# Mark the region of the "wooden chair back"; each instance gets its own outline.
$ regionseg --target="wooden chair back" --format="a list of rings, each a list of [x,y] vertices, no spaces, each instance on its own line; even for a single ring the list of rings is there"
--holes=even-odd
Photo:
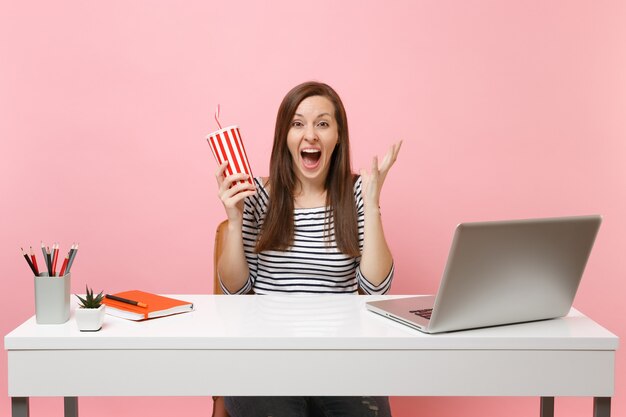
[[[213,290],[215,294],[223,294],[219,281],[218,274],[218,261],[223,249],[224,237],[228,221],[224,219],[217,227],[215,235],[214,252],[213,256],[214,274]],[[224,398],[220,396],[213,396],[213,408],[212,417],[230,417],[225,408],[224,402]]]
[[[223,294],[223,292],[219,282],[217,265],[218,267],[218,261],[221,255],[223,249],[224,239],[225,234],[228,223],[228,221],[224,219],[217,227],[215,235],[214,251],[213,258],[214,271],[213,294]]]

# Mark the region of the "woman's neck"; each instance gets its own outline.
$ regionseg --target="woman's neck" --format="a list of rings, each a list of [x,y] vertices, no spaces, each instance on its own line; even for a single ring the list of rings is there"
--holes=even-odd
[[[299,183],[294,192],[294,208],[309,208],[324,207],[326,204],[326,191],[323,184],[316,184],[305,182],[299,182]]]

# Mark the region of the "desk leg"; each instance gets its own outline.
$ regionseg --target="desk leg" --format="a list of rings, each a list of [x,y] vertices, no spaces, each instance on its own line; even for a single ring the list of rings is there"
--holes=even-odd
[[[12,417],[29,417],[29,397],[11,397],[12,407]]]
[[[78,417],[78,398],[76,397],[64,397],[64,417]]]
[[[593,414],[594,417],[610,417],[611,397],[594,397],[594,401]]]
[[[540,416],[543,417],[554,417],[554,397],[541,397],[540,402]]]

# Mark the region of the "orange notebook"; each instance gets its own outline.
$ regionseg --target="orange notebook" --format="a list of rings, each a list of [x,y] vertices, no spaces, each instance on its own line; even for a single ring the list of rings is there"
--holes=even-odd
[[[111,294],[113,295],[147,304],[147,308],[107,298],[103,299],[102,303],[106,305],[105,310],[107,314],[131,320],[142,320],[193,311],[193,304],[189,302],[137,290],[133,290]]]

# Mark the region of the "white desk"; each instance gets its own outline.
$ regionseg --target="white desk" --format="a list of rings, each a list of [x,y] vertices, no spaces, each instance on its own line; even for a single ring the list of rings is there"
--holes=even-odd
[[[437,335],[425,335],[365,310],[364,301],[384,298],[380,296],[244,296],[179,295],[175,296],[195,303],[196,312],[141,322],[135,322],[107,316],[102,330],[94,333],[79,333],[73,316],[63,325],[37,325],[33,316],[5,337],[5,348],[8,352],[8,390],[11,397],[14,417],[28,416],[30,396],[65,396],[65,416],[78,416],[77,396],[199,396],[222,395],[384,395],[407,396],[539,396],[542,416],[552,416],[555,396],[594,396],[594,416],[610,416],[610,398],[614,392],[614,362],[619,338],[575,310],[562,319]],[[82,378],[83,371],[100,369],[98,378]]]

